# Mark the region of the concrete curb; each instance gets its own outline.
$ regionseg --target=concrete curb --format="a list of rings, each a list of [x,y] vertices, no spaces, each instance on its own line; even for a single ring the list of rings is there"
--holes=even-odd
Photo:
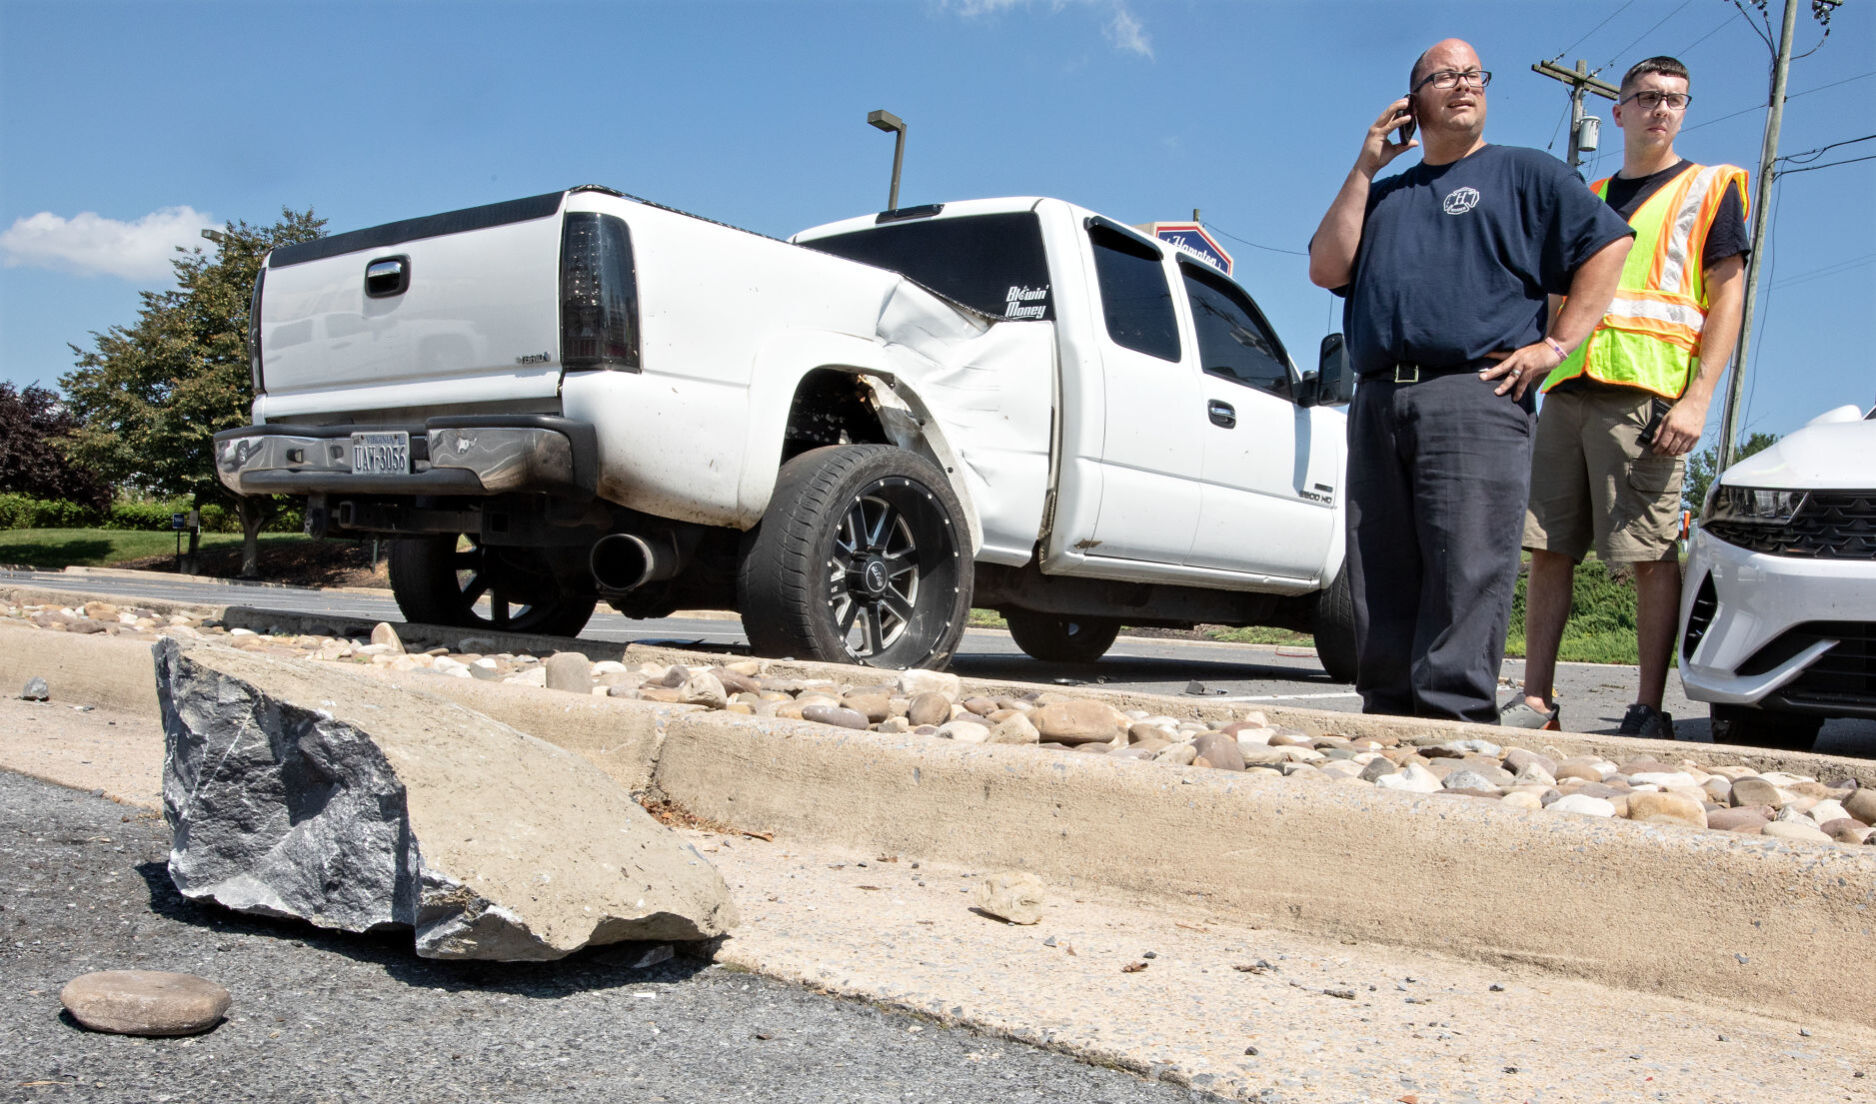
[[[1831,1012],[1856,1022],[1876,1022],[1876,990],[1849,982],[1876,969],[1870,926],[1876,900],[1876,848],[1852,849],[1539,812],[1527,814],[1468,798],[1399,794],[1357,785],[1121,761],[1017,747],[973,746],[433,675],[384,675],[452,698],[585,756],[626,788],[665,796],[700,816],[750,829],[973,866],[1029,869],[1060,885],[1100,885],[1157,902],[1306,934],[1432,950],[1490,962],[1530,964],[1609,985],[1799,1017],[1816,1017],[1822,993]],[[58,696],[137,713],[155,709],[147,644],[14,628],[0,645],[0,689],[42,673]],[[1265,710],[1272,720],[1319,732],[1388,732],[1418,742],[1503,734],[1491,728],[1296,710]],[[1559,750],[1698,758],[1712,746],[1546,733]],[[1747,758],[1792,770],[1869,778],[1870,764],[1829,756],[1764,753]],[[1075,693],[1183,716],[1225,716],[1229,707],[1076,688]],[[883,673],[832,665],[776,663],[787,674],[850,679]],[[685,654],[628,648],[630,660]],[[967,691],[1015,689],[970,682]]]

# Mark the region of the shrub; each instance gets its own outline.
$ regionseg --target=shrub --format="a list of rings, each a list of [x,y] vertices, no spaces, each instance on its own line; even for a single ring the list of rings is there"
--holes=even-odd
[[[0,493],[0,528],[9,529],[44,528],[83,528],[96,526],[101,519],[101,512],[84,504],[58,499],[43,499],[20,493]]]

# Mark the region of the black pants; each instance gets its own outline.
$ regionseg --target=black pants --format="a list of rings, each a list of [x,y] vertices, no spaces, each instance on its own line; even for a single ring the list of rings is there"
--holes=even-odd
[[[1402,385],[1385,378],[1362,381],[1349,408],[1348,551],[1357,639],[1358,685],[1366,712],[1497,722],[1496,686],[1517,574],[1524,513],[1528,502],[1534,394],[1519,403],[1493,393],[1498,381],[1482,381],[1470,370]]]

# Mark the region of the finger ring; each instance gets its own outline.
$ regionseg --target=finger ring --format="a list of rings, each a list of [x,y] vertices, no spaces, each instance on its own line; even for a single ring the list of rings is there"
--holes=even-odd
[[[1513,368],[1508,374],[1512,379],[1517,379],[1521,377],[1521,369],[1517,368]]]

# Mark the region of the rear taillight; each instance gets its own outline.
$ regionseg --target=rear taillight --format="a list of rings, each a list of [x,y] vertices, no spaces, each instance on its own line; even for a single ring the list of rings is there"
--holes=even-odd
[[[640,371],[635,272],[628,228],[619,217],[591,212],[573,212],[565,215],[561,254],[561,362],[564,370],[606,369]]]
[[[247,337],[247,349],[250,366],[253,392],[257,396],[263,393],[261,326],[262,314],[262,292],[266,269],[267,258],[263,258],[262,264],[257,273],[250,304],[250,314]]]

